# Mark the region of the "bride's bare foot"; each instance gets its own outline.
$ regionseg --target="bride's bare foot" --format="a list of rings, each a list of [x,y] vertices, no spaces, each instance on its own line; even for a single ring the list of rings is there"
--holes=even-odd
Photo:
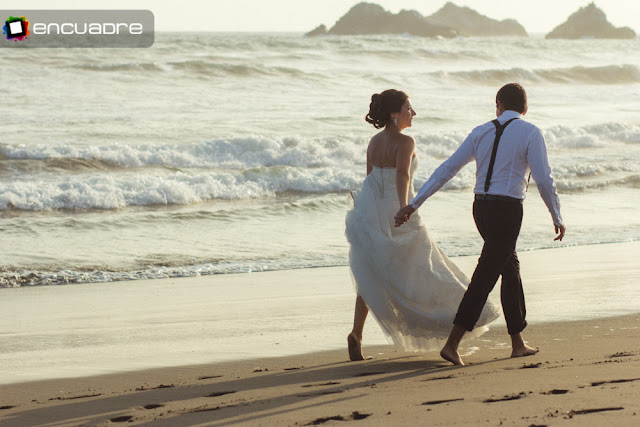
[[[520,357],[534,355],[539,352],[539,348],[533,348],[525,344],[521,347],[516,349],[515,347],[512,351],[511,358]]]
[[[457,351],[452,350],[445,346],[440,352],[440,356],[444,359],[456,365],[462,366],[465,365]]]
[[[361,349],[361,339],[358,339],[352,332],[348,336],[348,347],[349,357],[351,361],[359,361],[364,360]]]

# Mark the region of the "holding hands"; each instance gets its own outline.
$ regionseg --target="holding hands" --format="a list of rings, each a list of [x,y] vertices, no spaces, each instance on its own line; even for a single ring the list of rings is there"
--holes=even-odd
[[[411,215],[416,210],[410,205],[406,205],[398,211],[394,217],[395,221],[395,226],[398,227],[407,222],[409,219]]]
[[[395,221],[395,227],[398,227],[406,223],[415,210],[411,205],[406,205],[398,211],[394,217]],[[555,231],[557,235],[554,240],[557,241],[562,241],[565,235],[566,229],[565,225],[558,225],[554,224],[555,228]]]

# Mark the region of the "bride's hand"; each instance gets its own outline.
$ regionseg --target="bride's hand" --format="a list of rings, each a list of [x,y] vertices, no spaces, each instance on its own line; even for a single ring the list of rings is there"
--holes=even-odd
[[[399,210],[394,217],[395,221],[395,226],[398,227],[407,222],[409,219],[411,215],[415,210],[411,205],[407,205]]]

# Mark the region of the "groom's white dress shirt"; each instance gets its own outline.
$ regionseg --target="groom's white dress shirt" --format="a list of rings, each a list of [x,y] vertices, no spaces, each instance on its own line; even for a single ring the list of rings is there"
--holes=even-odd
[[[521,119],[512,121],[505,129],[499,143],[490,185],[487,194],[507,196],[518,199],[525,199],[529,172],[535,181],[541,196],[549,210],[555,225],[563,225],[558,196],[548,161],[545,140],[539,128]],[[491,121],[475,128],[452,156],[438,167],[410,203],[415,210],[428,198],[436,192],[468,163],[475,159],[476,163],[476,184],[474,190],[474,194],[484,194],[484,186],[490,162],[496,131],[495,126]],[[507,110],[497,120],[502,124],[513,118],[522,118],[518,112]]]

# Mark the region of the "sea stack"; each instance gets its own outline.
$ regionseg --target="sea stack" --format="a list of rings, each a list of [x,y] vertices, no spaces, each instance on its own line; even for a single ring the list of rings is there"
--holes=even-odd
[[[436,23],[454,28],[460,35],[467,36],[518,36],[527,37],[528,34],[522,25],[513,19],[506,19],[501,21],[495,20],[483,15],[468,7],[460,7],[448,1],[442,8],[426,19]]]
[[[327,29],[325,25],[321,24],[313,30],[306,33],[305,36],[310,37],[324,35],[328,34],[327,33]]]
[[[446,37],[451,38],[457,36],[457,32],[449,26],[443,25],[430,21],[416,11],[403,10],[395,15],[376,4],[361,2],[354,6],[343,16],[335,24],[327,33],[337,35],[393,34],[407,34],[428,37]],[[318,35],[322,34],[320,26],[306,35]]]
[[[607,21],[606,16],[603,11],[592,2],[587,6],[581,8],[570,16],[567,21],[557,27],[546,36],[547,39],[557,38],[570,39],[593,38],[624,39],[636,38],[636,33],[631,29],[627,27],[617,28]]]

